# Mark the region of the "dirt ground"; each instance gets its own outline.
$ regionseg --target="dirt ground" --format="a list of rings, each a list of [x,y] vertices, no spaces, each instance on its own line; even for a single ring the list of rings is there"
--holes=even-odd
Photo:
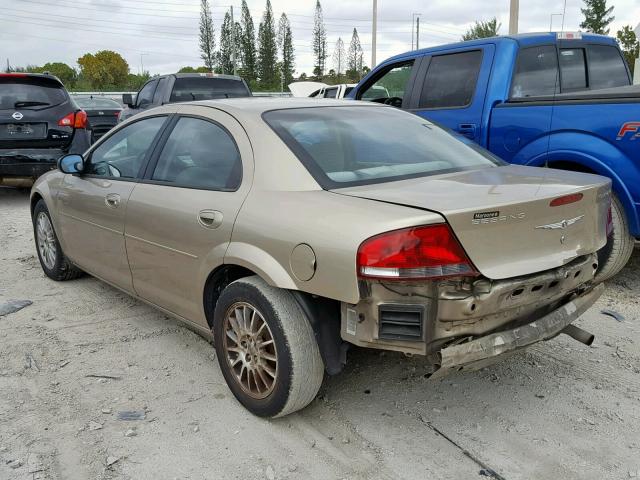
[[[272,422],[253,417],[236,402],[224,383],[211,344],[163,314],[90,277],[59,284],[44,277],[35,254],[26,192],[0,188],[0,305],[10,300],[31,300],[33,304],[15,313],[0,317],[0,479],[135,479],[467,479],[491,477],[509,479],[621,479],[640,476],[640,250],[625,271],[608,285],[606,294],[577,324],[597,335],[595,344],[589,348],[563,335],[479,372],[459,374],[437,382],[423,378],[427,367],[421,359],[358,349],[350,351],[348,368],[337,377],[326,378],[319,396],[305,411]],[[624,322],[599,313],[606,307],[625,316]],[[122,420],[123,412],[139,419]]]

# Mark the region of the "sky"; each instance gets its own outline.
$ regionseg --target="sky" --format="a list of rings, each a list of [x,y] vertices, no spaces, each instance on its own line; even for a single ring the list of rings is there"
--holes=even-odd
[[[200,0],[0,0],[0,65],[5,66],[8,59],[12,66],[38,65],[58,61],[77,67],[77,59],[85,53],[108,49],[119,52],[127,61],[132,72],[137,73],[143,68],[153,74],[172,73],[184,66],[202,66],[198,46],[198,28]],[[502,25],[499,33],[506,34],[508,30],[509,0],[469,0],[462,2],[447,0],[378,0],[378,37],[377,62],[412,48],[412,13],[421,13],[420,47],[456,42],[475,20],[488,20],[495,16]],[[371,66],[371,30],[372,0],[321,0],[328,37],[328,52],[332,54],[340,36],[348,47],[353,27],[357,27],[365,54],[365,64]],[[315,0],[272,0],[273,11],[278,18],[284,11],[291,21],[296,58],[296,73],[311,73],[313,66],[311,41]],[[520,0],[520,32],[549,31],[551,21],[554,32],[562,28],[563,0]],[[629,24],[634,28],[640,23],[640,0],[608,0],[608,6],[614,6],[615,21],[610,27],[612,37],[621,26]],[[217,35],[225,13],[233,4],[235,16],[239,20],[241,0],[210,0]],[[580,10],[582,0],[567,0],[564,30],[577,31],[583,18]],[[257,28],[267,0],[247,0]],[[327,67],[334,67],[331,55]]]

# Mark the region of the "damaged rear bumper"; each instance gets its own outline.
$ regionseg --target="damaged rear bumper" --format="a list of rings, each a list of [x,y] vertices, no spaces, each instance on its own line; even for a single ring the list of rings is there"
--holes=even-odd
[[[589,309],[603,293],[605,286],[601,284],[596,286],[550,313],[532,322],[513,329],[491,334],[468,342],[451,346],[444,348],[439,352],[440,362],[439,368],[432,374],[430,378],[440,378],[454,371],[478,369],[492,363],[499,357],[511,353],[535,343],[555,337],[564,329]]]

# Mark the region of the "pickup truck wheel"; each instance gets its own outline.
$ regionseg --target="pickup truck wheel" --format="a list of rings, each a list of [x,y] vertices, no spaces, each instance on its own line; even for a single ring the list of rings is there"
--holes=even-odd
[[[613,231],[608,240],[606,245],[598,253],[599,267],[595,279],[598,282],[602,282],[611,278],[621,271],[627,263],[634,249],[635,239],[629,232],[628,224],[624,210],[621,203],[615,194],[613,194],[612,201],[612,213]]]
[[[53,226],[48,209],[44,201],[41,198],[35,205],[32,218],[37,253],[42,268],[45,274],[50,278],[57,281],[64,281],[74,279],[84,274],[67,259],[62,250]]]
[[[214,342],[219,364],[228,386],[241,404],[255,415],[263,417],[280,417],[304,408],[315,398],[323,380],[324,367],[312,327],[291,293],[285,290],[270,286],[258,277],[248,277],[233,282],[227,286],[220,296],[215,307],[213,328]]]

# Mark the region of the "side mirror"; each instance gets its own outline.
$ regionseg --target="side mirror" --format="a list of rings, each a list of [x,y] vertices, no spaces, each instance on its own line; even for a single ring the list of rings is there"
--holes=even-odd
[[[58,160],[58,169],[62,172],[66,174],[70,174],[81,173],[83,170],[83,156],[76,154],[69,154],[62,157]]]
[[[131,108],[135,107],[134,106],[134,103],[132,95],[130,93],[126,93],[122,95],[122,100],[124,104]]]

